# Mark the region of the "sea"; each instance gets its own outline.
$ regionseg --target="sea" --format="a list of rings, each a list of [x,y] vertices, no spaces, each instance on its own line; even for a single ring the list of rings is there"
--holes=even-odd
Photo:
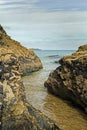
[[[29,103],[31,103],[33,107],[40,110],[43,113],[54,121],[55,121],[58,126],[59,126],[61,130],[87,130],[87,116],[83,111],[78,108],[75,108],[69,101],[65,101],[49,93],[48,92],[46,88],[44,87],[44,83],[47,79],[50,73],[51,72],[59,66],[60,66],[59,62],[58,62],[61,57],[72,54],[76,50],[35,50],[36,55],[41,59],[43,65],[43,69],[39,70],[40,71],[34,72],[32,73],[28,76],[23,77],[23,80],[25,88],[26,97]]]

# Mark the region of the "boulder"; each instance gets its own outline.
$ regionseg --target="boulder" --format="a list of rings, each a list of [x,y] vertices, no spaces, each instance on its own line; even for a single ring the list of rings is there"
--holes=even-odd
[[[34,52],[33,50],[29,49],[28,49],[20,44],[20,43],[12,39],[11,38],[11,37],[7,35],[7,34],[1,25],[0,26],[0,46],[1,50],[0,54],[2,54],[6,51],[4,50],[7,50],[7,53],[14,53],[17,57],[20,63],[21,67],[23,71],[23,75],[27,75],[31,72],[36,71],[42,68],[42,64],[40,59],[39,58]]]
[[[22,75],[22,71],[18,57],[16,56],[12,53],[8,53],[7,54],[6,49],[3,54],[0,55],[0,129],[5,130],[59,130],[59,129],[55,124],[53,121],[48,118],[43,114],[39,111],[32,107],[26,100],[24,87],[23,82],[21,76]],[[0,50],[1,52],[1,47]]]
[[[48,91],[62,98],[63,99],[71,101],[74,104],[81,107],[82,108],[87,112],[87,44],[85,45],[84,45],[80,47],[79,48],[76,52],[69,56],[65,56],[59,60],[60,66],[57,68],[52,72],[50,74],[46,82],[44,84],[46,88],[47,86]]]

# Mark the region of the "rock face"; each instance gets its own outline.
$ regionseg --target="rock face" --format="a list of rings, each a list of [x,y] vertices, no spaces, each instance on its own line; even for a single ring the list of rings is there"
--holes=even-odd
[[[21,76],[22,72],[18,57],[17,57],[12,53],[8,53],[7,54],[6,49],[3,54],[0,55],[0,129],[5,130],[59,130],[59,129],[55,124],[54,122],[49,119],[40,112],[35,109],[29,104],[27,103],[25,95],[24,88]],[[3,48],[0,48],[0,52],[2,49]]]
[[[51,73],[50,74],[47,81],[44,84],[46,88],[47,86],[48,91],[64,99],[70,100],[71,101],[77,105],[80,106],[87,112],[87,45],[86,45],[79,47],[78,51],[74,53],[70,56],[66,56],[61,59],[60,58],[59,64],[60,62],[60,66],[55,70]]]
[[[26,75],[27,75],[31,72],[36,71],[42,68],[42,64],[40,60],[35,54],[33,50],[29,49],[28,49],[24,47],[18,42],[14,40],[11,39],[10,36],[8,36],[4,29],[3,29],[1,25],[0,26],[0,48],[2,49],[0,53],[1,54],[3,54],[6,49],[7,51],[7,53],[13,53],[17,56],[20,63],[21,67],[23,71],[23,74]]]

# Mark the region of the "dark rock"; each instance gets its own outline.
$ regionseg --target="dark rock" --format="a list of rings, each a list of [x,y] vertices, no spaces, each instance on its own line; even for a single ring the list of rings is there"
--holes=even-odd
[[[0,54],[3,54],[3,58],[5,53],[9,53],[7,54],[11,53],[15,54],[16,58],[17,57],[21,67],[23,71],[23,75],[28,75],[30,72],[37,71],[42,68],[42,64],[41,61],[38,56],[37,57],[33,50],[29,49],[28,49],[24,47],[18,42],[14,40],[11,39],[4,30],[2,26],[0,24]],[[9,65],[12,65],[15,60],[15,57],[11,57],[10,62],[9,60]],[[8,58],[7,55],[6,58]]]
[[[87,51],[87,45],[84,45],[79,47],[77,52],[83,51]]]
[[[60,62],[60,66],[49,75],[48,79],[44,84],[46,88],[47,86],[48,91],[49,91],[54,94],[64,99],[72,101],[73,103],[77,105],[82,107],[85,110],[87,110],[87,45],[83,45],[85,46],[81,46],[77,52],[72,54],[71,56],[66,56],[61,59],[60,58],[59,64]]]
[[[0,24],[0,31],[4,33],[5,35],[6,33],[2,26]]]
[[[59,60],[56,60],[55,63],[59,64]]]
[[[1,60],[3,64],[1,68],[2,74],[0,80],[0,129],[5,130],[42,130],[59,130],[59,129],[55,124],[53,121],[48,118],[43,114],[39,111],[34,108],[28,103],[27,103],[24,90],[23,82],[21,76],[22,75],[21,70],[20,64],[17,57],[12,53],[6,54],[5,53],[3,58],[3,55],[0,55],[0,62]],[[9,68],[10,66],[10,72],[7,73],[6,69]],[[14,57],[14,62],[13,62],[12,58],[13,59]],[[9,64],[9,60],[10,62],[12,64]],[[16,69],[17,68],[19,69]],[[10,76],[7,76],[8,75]]]
[[[58,55],[51,55],[47,57],[51,58],[60,58],[60,56]]]

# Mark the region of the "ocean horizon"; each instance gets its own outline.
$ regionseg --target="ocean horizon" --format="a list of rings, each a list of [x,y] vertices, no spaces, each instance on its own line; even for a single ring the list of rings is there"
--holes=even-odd
[[[0,129],[7,130],[40,130],[38,129],[47,130],[87,130],[87,0],[18,0],[0,0],[0,99]]]

